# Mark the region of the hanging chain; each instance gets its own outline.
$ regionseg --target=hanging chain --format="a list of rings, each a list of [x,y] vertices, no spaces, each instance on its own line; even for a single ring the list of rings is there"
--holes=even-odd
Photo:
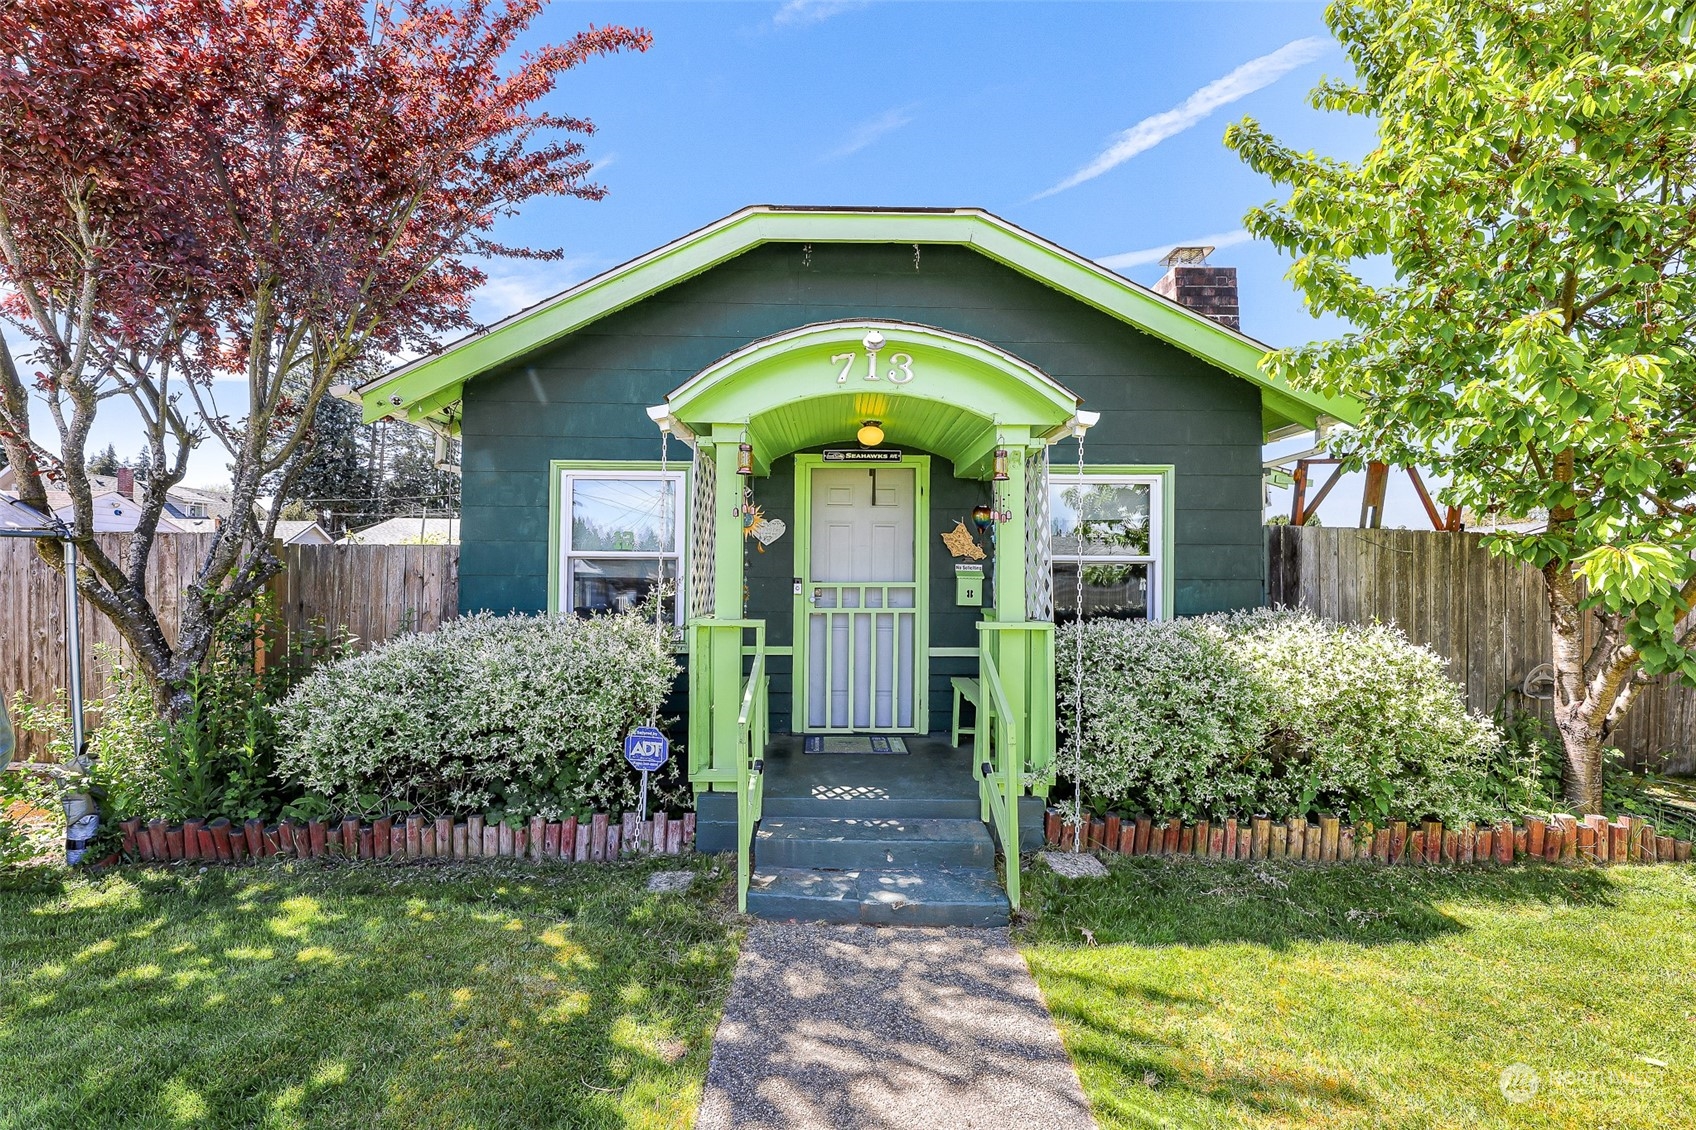
[[[666,643],[666,635],[663,623],[664,600],[666,591],[664,541],[657,538],[655,596],[655,648],[663,653]],[[674,489],[669,478],[669,428],[663,428],[660,462],[662,501],[670,501],[666,516],[675,531],[677,502]],[[646,796],[647,774],[644,772],[641,811],[646,814]],[[650,711],[649,726],[657,726],[658,707]]]
[[[1073,828],[1073,852],[1081,851],[1083,837],[1083,815],[1081,779],[1083,764],[1082,739],[1082,707],[1084,676],[1084,575],[1083,554],[1085,489],[1084,434],[1080,431],[1077,437],[1077,501],[1078,521],[1075,535],[1076,539],[1075,619],[1074,628],[1076,643],[1074,662],[1074,706],[1073,763],[1074,790],[1072,820]]]

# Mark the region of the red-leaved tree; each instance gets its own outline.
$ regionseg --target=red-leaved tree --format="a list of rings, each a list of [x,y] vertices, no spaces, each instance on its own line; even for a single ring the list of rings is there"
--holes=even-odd
[[[181,710],[188,676],[204,658],[219,620],[247,602],[281,566],[269,549],[277,511],[255,514],[261,490],[285,498],[312,449],[314,412],[331,385],[470,325],[470,293],[485,280],[477,262],[497,255],[549,259],[561,253],[503,246],[491,240],[492,225],[535,196],[601,198],[579,140],[593,125],[538,108],[561,74],[592,56],[650,45],[647,32],[606,26],[511,60],[513,44],[540,11],[543,0],[399,0],[13,0],[0,4],[0,437],[23,501],[43,509],[51,486],[70,493],[80,592],[113,621],[153,682],[162,709]],[[173,644],[142,586],[168,490],[183,480],[191,451],[208,443],[228,454],[233,506],[182,603],[182,621]],[[139,525],[116,560],[96,543],[85,446],[97,413],[115,399],[139,411],[152,464],[138,493]],[[245,381],[247,411],[225,415],[214,399],[214,379]],[[45,404],[51,428],[31,427],[30,398]],[[49,541],[40,552],[62,571],[62,549]]]

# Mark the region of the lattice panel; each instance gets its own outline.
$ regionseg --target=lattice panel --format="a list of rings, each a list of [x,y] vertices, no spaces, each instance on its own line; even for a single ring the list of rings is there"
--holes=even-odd
[[[686,617],[709,618],[714,615],[714,519],[716,479],[716,464],[712,448],[703,447],[697,450],[694,467],[690,541],[690,578]]]
[[[1049,458],[1047,445],[1042,445],[1028,457],[1026,472],[1026,498],[1025,502],[1026,540],[1027,619],[1039,621],[1053,620],[1053,589],[1049,489]]]

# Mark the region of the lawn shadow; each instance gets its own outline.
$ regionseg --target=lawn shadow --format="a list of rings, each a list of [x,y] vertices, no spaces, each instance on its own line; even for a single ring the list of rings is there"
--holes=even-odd
[[[264,865],[244,870],[132,869],[92,879],[60,872],[0,883],[0,944],[12,974],[0,989],[1,1042],[29,1054],[0,1052],[5,1097],[0,1127],[144,1124],[221,1126],[401,1122],[433,1125],[624,1126],[641,1110],[687,1123],[736,951],[735,932],[723,907],[723,873],[701,860],[695,890],[683,895],[646,893],[641,884],[655,864],[534,869],[512,866]]]
[[[1150,858],[1112,858],[1107,878],[1067,880],[1039,865],[1028,872],[1026,911],[1020,937],[1045,944],[1080,945],[1115,943],[1200,946],[1219,943],[1250,943],[1278,950],[1297,943],[1340,941],[1369,946],[1422,941],[1466,929],[1444,906],[1468,902],[1611,906],[1617,892],[1607,872],[1601,868],[1548,866],[1534,863],[1501,867],[1403,867],[1204,862]]]

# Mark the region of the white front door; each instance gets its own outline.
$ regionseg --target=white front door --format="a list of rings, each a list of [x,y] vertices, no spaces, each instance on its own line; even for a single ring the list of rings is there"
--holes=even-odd
[[[809,569],[803,580],[806,612],[805,718],[808,731],[918,730],[916,685],[920,637],[918,555],[916,538],[917,470],[911,465],[810,468]]]

